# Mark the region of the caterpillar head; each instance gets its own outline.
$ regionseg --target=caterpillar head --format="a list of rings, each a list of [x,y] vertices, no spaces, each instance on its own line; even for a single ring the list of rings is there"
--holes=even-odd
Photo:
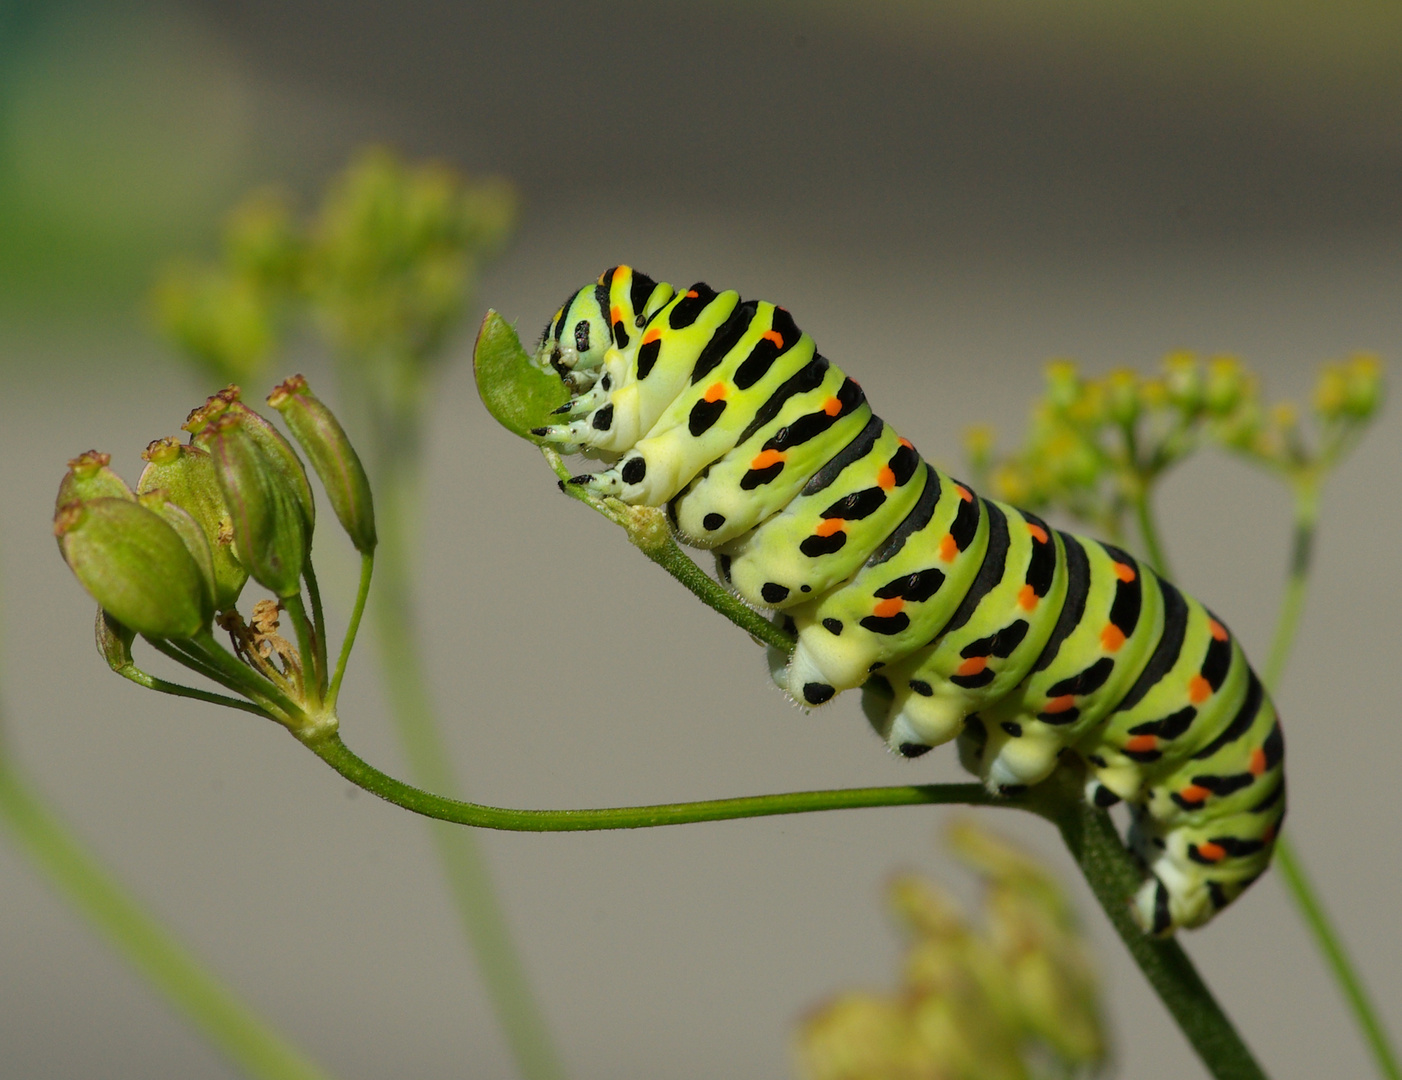
[[[639,329],[675,294],[669,285],[656,283],[649,277],[626,266],[617,266],[603,273],[596,283],[586,286],[570,296],[544,329],[536,354],[536,362],[542,367],[552,367],[572,391],[577,392],[594,382],[610,348],[624,350],[637,341]]]

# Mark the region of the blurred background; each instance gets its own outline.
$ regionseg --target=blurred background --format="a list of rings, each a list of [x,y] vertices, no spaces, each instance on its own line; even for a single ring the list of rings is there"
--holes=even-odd
[[[1235,353],[1266,375],[1268,396],[1307,397],[1318,363],[1363,349],[1396,361],[1402,329],[1402,11],[1383,2],[1120,5],[1107,0],[818,3],[317,2],[94,4],[9,0],[0,6],[0,666],[11,749],[65,816],[202,956],[339,1078],[512,1075],[419,820],[355,791],[268,723],[149,695],[111,676],[91,648],[91,606],[51,546],[52,495],[67,458],[95,445],[134,483],[146,441],[170,433],[210,390],[151,333],[146,296],[155,271],[174,253],[212,253],[223,212],[248,187],[275,180],[309,200],[355,148],[370,141],[514,180],[524,197],[518,238],[484,278],[478,296],[533,336],[566,294],[620,260],[679,285],[699,279],[785,304],[826,353],[858,377],[880,413],[944,467],[960,470],[962,429],[987,420],[1015,442],[1048,357],[1147,369],[1172,349]],[[495,426],[475,398],[467,363],[474,315],[436,403],[421,571],[434,686],[465,786],[480,801],[527,807],[616,805],[802,788],[960,779],[951,750],[897,762],[870,736],[853,695],[807,717],[784,704],[751,643],[645,563],[606,522],[561,497],[536,454]],[[944,810],[899,809],[622,834],[485,837],[494,872],[571,1077],[785,1077],[794,1020],[835,990],[891,983],[898,949],[881,910],[881,882],[899,866],[963,884],[933,844]],[[1279,701],[1290,743],[1291,829],[1393,1031],[1402,1033],[1402,933],[1398,933],[1402,736],[1394,705],[1402,597],[1396,555],[1402,427],[1385,415],[1327,491],[1314,588]],[[17,1077],[232,1077],[6,846],[0,846],[0,1074]],[[1369,1075],[1360,1041],[1278,881],[1272,875],[1186,945],[1272,1076]],[[1231,459],[1205,452],[1165,482],[1160,508],[1179,579],[1264,657],[1289,550],[1288,494]],[[1078,896],[1103,965],[1123,1077],[1202,1076],[1202,1070],[1080,885],[1050,826],[988,812],[983,820],[1044,852]],[[366,640],[342,697],[345,739],[371,762],[399,769]],[[334,622],[343,619],[355,586],[353,554],[332,544],[317,556]],[[303,370],[335,402],[324,356],[300,345],[275,371]]]

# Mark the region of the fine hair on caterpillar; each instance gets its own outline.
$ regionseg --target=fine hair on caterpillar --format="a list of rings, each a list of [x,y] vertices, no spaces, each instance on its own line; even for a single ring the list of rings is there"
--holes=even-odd
[[[961,761],[995,793],[1038,784],[1071,752],[1087,765],[1087,799],[1102,807],[1124,799],[1132,809],[1130,840],[1149,872],[1132,905],[1141,926],[1157,935],[1203,924],[1266,869],[1284,810],[1283,738],[1272,702],[1228,629],[1209,610],[1119,548],[1057,530],[1029,512],[983,497],[923,460],[913,445],[873,413],[859,385],[821,355],[785,309],[697,283],[681,291],[620,265],[570,296],[544,329],[535,361],[560,376],[571,396],[551,424],[532,433],[563,451],[607,455],[613,464],[568,482],[635,506],[664,507],[681,538],[714,554],[720,578],[745,601],[773,615],[798,641],[791,655],[769,650],[773,678],[797,703],[814,708],[860,687],[864,714],[893,751],[912,758],[957,739]]]

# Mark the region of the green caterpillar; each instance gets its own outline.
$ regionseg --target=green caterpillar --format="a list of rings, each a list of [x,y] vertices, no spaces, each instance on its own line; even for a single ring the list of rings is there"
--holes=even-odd
[[[667,506],[673,525],[690,544],[715,551],[720,578],[747,602],[769,610],[798,640],[791,656],[769,652],[775,681],[803,706],[820,706],[845,689],[861,687],[865,715],[892,749],[910,758],[957,737],[962,763],[997,793],[1040,782],[1053,771],[1062,752],[1075,752],[1088,767],[1087,799],[1102,807],[1126,799],[1133,809],[1130,842],[1150,871],[1132,906],[1145,930],[1160,935],[1206,922],[1266,869],[1284,812],[1283,737],[1272,703],[1230,632],[1200,604],[1118,548],[1052,529],[1032,514],[978,495],[922,460],[911,444],[873,414],[860,387],[821,355],[785,309],[696,284],[682,293],[621,265],[571,296],[543,332],[536,363],[554,368],[572,394],[556,424],[533,432],[564,451],[611,456],[612,467],[568,481],[632,505]]]

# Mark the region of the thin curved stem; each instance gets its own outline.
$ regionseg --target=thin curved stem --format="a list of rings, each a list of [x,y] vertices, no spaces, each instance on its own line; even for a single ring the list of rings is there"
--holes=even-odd
[[[132,664],[115,669],[119,675],[143,687],[170,695],[193,699],[251,713],[260,717],[272,719],[265,709],[251,702],[175,683],[153,676]]]
[[[849,809],[944,804],[1009,807],[1033,812],[1056,824],[1101,904],[1135,960],[1217,1080],[1265,1080],[1263,1072],[1177,942],[1147,937],[1133,922],[1126,901],[1138,887],[1142,874],[1106,812],[1085,805],[1075,778],[1064,778],[1012,797],[993,796],[978,783],[899,786],[812,791],[603,809],[525,810],[490,806],[441,797],[392,778],[356,756],[335,733],[308,740],[304,744],[348,781],[393,804],[443,822],[518,832],[556,832],[631,829]]]
[[[347,780],[386,801],[423,816],[448,823],[515,832],[557,832],[631,829],[844,809],[940,804],[1023,806],[1027,799],[995,797],[978,783],[881,787],[811,791],[639,806],[592,809],[530,810],[497,807],[435,795],[389,776],[354,754],[336,733],[304,741],[308,748]]]
[[[362,554],[360,577],[358,590],[336,666],[326,696],[326,705],[331,712],[335,711],[341,684],[358,632],[368,596],[373,572],[374,558],[373,553]]]

